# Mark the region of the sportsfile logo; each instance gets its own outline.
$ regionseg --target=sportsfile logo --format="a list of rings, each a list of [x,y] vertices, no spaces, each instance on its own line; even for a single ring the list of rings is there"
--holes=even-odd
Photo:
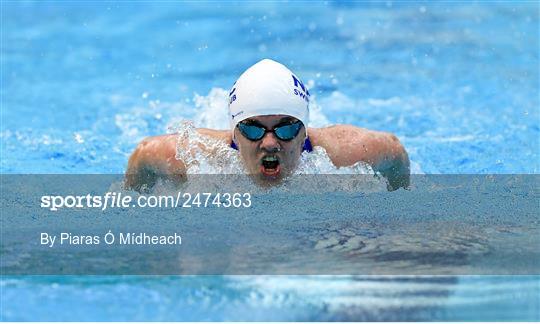
[[[293,80],[295,88],[294,90],[294,94],[300,97],[309,103],[309,98],[310,94],[308,90],[300,80],[294,75],[292,75]]]

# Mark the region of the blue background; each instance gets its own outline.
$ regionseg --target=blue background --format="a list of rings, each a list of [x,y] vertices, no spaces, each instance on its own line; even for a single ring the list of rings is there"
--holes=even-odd
[[[218,2],[126,1],[122,2],[62,1],[1,1],[1,99],[1,173],[123,173],[130,153],[143,137],[167,132],[184,119],[194,119],[198,127],[226,128],[226,93],[240,73],[262,58],[271,58],[286,64],[305,82],[313,96],[312,126],[346,123],[397,134],[410,154],[413,172],[438,173],[538,173],[540,169],[539,28],[539,6],[537,1],[495,2],[347,2]],[[538,276],[514,277],[381,277],[3,277],[0,283],[3,320],[445,320],[539,320],[538,295],[540,284]]]
[[[413,162],[413,171],[429,173],[539,173],[540,132],[538,3],[534,1],[465,3],[461,2],[234,2],[71,2],[2,2],[2,89],[1,172],[9,173],[123,173],[130,152],[144,136],[160,134],[183,119],[196,119],[198,127],[227,128],[223,95],[243,70],[263,58],[271,58],[286,64],[309,86],[318,109],[314,114],[313,127],[342,122],[395,133],[405,145]]]

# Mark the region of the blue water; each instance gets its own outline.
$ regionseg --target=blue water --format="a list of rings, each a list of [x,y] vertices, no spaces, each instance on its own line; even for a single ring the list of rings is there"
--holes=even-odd
[[[360,2],[328,3],[205,3],[122,3],[64,2],[60,4],[30,2],[3,2],[2,25],[2,94],[3,98],[1,142],[3,146],[2,172],[15,173],[55,172],[60,173],[120,173],[124,171],[128,155],[143,136],[166,132],[167,126],[183,118],[193,119],[204,107],[195,107],[194,93],[206,97],[213,88],[228,89],[242,71],[260,59],[269,57],[285,63],[308,83],[329,123],[349,123],[363,127],[394,132],[406,146],[412,159],[425,173],[539,173],[539,53],[538,4],[534,2],[470,4],[444,2],[438,4],[408,3],[373,4]]]
[[[66,2],[2,1],[1,6],[1,157],[1,173],[123,173],[132,148],[145,136],[164,133],[184,119],[195,119],[196,126],[226,128],[224,94],[243,70],[262,58],[272,58],[289,66],[307,84],[314,95],[313,127],[342,122],[395,133],[408,150],[415,173],[536,173],[540,172],[539,4],[533,1],[484,3],[368,2],[246,2],[173,3],[169,2]],[[259,319],[270,320],[336,319],[539,320],[538,277],[466,277],[390,280],[390,285],[375,278],[240,278],[170,277],[44,278],[2,278],[2,319],[137,320]]]

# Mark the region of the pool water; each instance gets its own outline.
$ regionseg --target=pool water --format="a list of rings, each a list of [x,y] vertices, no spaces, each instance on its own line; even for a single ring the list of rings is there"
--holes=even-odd
[[[342,123],[396,133],[411,157],[413,173],[441,174],[535,174],[540,172],[539,6],[537,2],[428,3],[424,2],[220,2],[182,3],[137,1],[120,3],[98,2],[2,1],[1,6],[1,154],[0,171],[4,174],[50,173],[87,174],[123,174],[131,151],[143,137],[176,131],[184,119],[193,120],[195,127],[227,129],[227,92],[241,72],[262,58],[272,58],[285,64],[301,78],[312,92],[311,127]],[[539,298],[540,278],[536,276],[465,276],[421,277],[303,276],[127,277],[2,277],[2,320],[423,320],[540,320]],[[312,164],[314,173],[335,172],[320,153]]]
[[[28,1],[2,3],[2,134],[3,157],[0,171],[7,173],[123,173],[129,153],[144,136],[163,133],[183,119],[195,119],[198,126],[226,128],[224,94],[243,70],[263,58],[269,57],[286,64],[307,83],[321,112],[314,114],[313,126],[343,122],[395,133],[405,145],[412,159],[425,173],[539,173],[539,59],[538,4],[533,2],[468,4],[443,2],[434,4],[408,2],[371,4],[362,2],[296,3],[181,3],[121,3],[65,2],[61,4]]]
[[[153,321],[184,320],[188,321],[247,320],[308,320],[317,321],[343,320],[392,321],[401,320],[424,321],[432,319],[455,321],[497,321],[538,318],[538,304],[529,303],[523,304],[523,300],[538,300],[538,277],[446,277],[412,278],[331,276],[305,277],[278,276],[250,277],[243,276],[225,277],[75,277],[41,277],[3,280],[5,303],[3,316],[5,320],[46,319],[53,321],[60,320],[124,320]],[[529,287],[536,286],[536,292]]]

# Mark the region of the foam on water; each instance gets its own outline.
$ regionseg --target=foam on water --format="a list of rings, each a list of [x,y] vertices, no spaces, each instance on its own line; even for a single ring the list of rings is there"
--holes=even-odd
[[[227,174],[246,174],[246,170],[238,151],[231,148],[229,144],[198,133],[196,128],[228,129],[227,102],[227,91],[220,88],[213,88],[207,96],[195,95],[194,100],[196,112],[193,121],[185,120],[169,127],[169,132],[177,135],[176,159],[183,161],[186,166],[187,175]],[[335,167],[324,148],[315,146],[313,152],[303,152],[300,159],[299,164],[293,176],[321,174],[369,174],[376,175],[372,168],[366,163],[360,162],[348,167]],[[314,100],[311,104],[311,118],[318,127],[328,125],[328,121],[321,108]],[[381,190],[386,187],[386,183],[381,177],[374,177],[372,182],[366,183],[366,189],[375,190]],[[286,182],[284,182],[285,188],[295,188],[295,181]],[[310,121],[309,125],[314,126]],[[303,182],[305,186],[305,178]],[[317,188],[321,186],[313,186]]]
[[[216,129],[229,129],[227,110],[227,91],[220,88],[213,88],[207,96],[203,96],[196,94],[194,99],[196,112],[193,122],[185,120],[178,125],[169,127],[169,130],[178,134],[178,141],[176,158],[186,162],[188,174],[242,174],[246,172],[237,150],[232,149],[228,144],[200,134],[196,131],[196,127]],[[360,162],[350,167],[335,167],[325,150],[321,147],[315,147],[312,153],[303,152],[295,175],[310,174],[375,174],[369,165]],[[310,104],[310,118],[309,127],[323,127],[329,125],[328,119],[314,99]]]
[[[310,126],[319,127],[340,122],[395,133],[409,152],[412,173],[435,173],[537,173],[539,169],[539,133],[538,74],[530,68],[538,65],[538,3],[510,2],[483,4],[406,3],[320,2],[306,7],[302,3],[218,6],[214,3],[186,3],[181,10],[176,6],[142,4],[90,5],[84,7],[13,1],[3,6],[5,58],[2,62],[4,99],[0,171],[7,173],[124,173],[128,157],[142,137],[165,133],[171,125],[176,133],[183,119],[195,121],[184,133],[192,142],[203,141],[191,130],[196,127],[227,129],[225,89],[210,87],[230,85],[239,72],[263,57],[276,57],[305,77],[314,96]],[[225,277],[46,277],[2,278],[3,317],[9,320],[224,320],[438,320],[538,320],[539,277],[474,277],[441,279],[396,278],[394,282],[353,278],[248,277],[243,282]],[[221,166],[217,157],[199,156],[190,173],[243,172],[237,153],[225,146],[217,148],[230,163]],[[297,173],[369,172],[334,168],[325,153],[316,148],[314,153],[304,155]],[[382,252],[400,247],[394,242],[421,247],[421,243],[397,235],[379,240]],[[459,241],[453,248],[464,249],[479,238],[459,229],[444,241]],[[337,230],[319,239],[329,241],[346,235]],[[486,232],[487,236],[502,237],[500,232]],[[233,39],[223,35],[242,35]]]
[[[228,92],[221,88],[212,88],[206,96],[195,93],[192,101],[185,102],[170,103],[157,100],[150,100],[147,107],[132,107],[129,113],[120,113],[115,115],[115,124],[121,132],[119,145],[123,146],[135,144],[144,138],[145,134],[152,133],[151,129],[166,129],[166,133],[177,135],[176,159],[185,162],[187,175],[209,175],[213,174],[240,175],[246,174],[246,170],[238,151],[231,148],[228,143],[200,134],[196,128],[205,128],[223,130],[229,129],[227,100]],[[377,191],[386,190],[386,182],[383,178],[378,176],[368,164],[360,162],[348,167],[336,167],[332,162],[325,149],[321,147],[315,146],[312,152],[303,152],[292,178],[304,175],[331,174],[361,174],[374,175],[371,181],[366,181],[362,187],[367,191]],[[331,124],[314,97],[310,104],[310,116],[309,127],[325,127]],[[282,184],[278,190],[287,190],[298,189],[296,179],[290,179]],[[152,192],[167,192],[173,189],[168,183],[159,181]],[[80,144],[84,144],[84,138],[92,136],[86,132],[73,134],[73,139]],[[242,183],[252,191],[257,192],[261,189],[250,181]],[[345,186],[337,183],[330,188],[344,190]],[[313,183],[311,188],[321,188],[322,183]],[[184,189],[197,190],[186,183]],[[120,189],[122,184],[115,184],[113,188]],[[305,186],[307,180],[302,178],[301,183]],[[313,178],[313,182],[321,179]],[[215,183],[216,188],[221,184]],[[355,186],[352,190],[359,190]]]
[[[186,166],[187,175],[194,174],[240,174],[245,173],[243,165],[240,161],[239,154],[226,143],[222,141],[206,136],[199,134],[192,121],[183,121],[175,130],[177,136],[176,159],[183,161]]]

